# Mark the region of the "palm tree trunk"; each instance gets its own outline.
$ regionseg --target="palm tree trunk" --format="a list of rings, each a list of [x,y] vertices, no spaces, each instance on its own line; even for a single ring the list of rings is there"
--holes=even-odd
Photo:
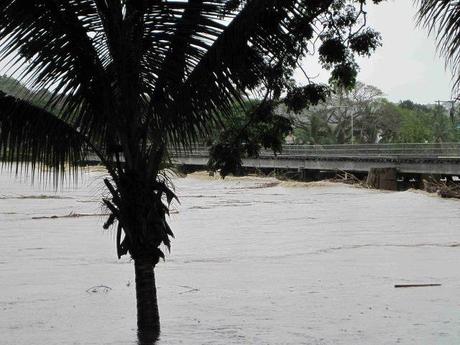
[[[157,299],[157,295],[155,281],[154,268],[155,264],[152,258],[138,258],[134,260],[135,269],[136,285],[137,311],[138,337],[144,342],[149,341],[154,341],[159,337],[160,331],[160,323]]]

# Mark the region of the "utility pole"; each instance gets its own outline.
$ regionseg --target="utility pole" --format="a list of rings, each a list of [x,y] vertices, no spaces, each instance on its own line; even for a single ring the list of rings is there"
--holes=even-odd
[[[351,114],[351,145],[355,144],[354,143],[354,120],[353,111]]]
[[[438,100],[434,102],[439,106],[437,107],[441,107],[441,103],[450,103],[451,106],[450,109],[449,113],[452,124],[456,125],[455,124],[455,120],[454,116],[455,106],[456,100],[449,100],[441,101],[443,100]]]

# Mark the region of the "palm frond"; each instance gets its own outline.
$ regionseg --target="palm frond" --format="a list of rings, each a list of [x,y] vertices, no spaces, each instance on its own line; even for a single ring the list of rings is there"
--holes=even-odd
[[[173,2],[169,1],[160,3],[155,6],[151,6],[146,18],[146,26],[143,65],[149,83],[156,89],[160,89],[168,83],[182,82],[184,77],[197,62],[200,58],[200,52],[204,54],[209,48],[211,44],[219,35],[226,26],[219,17],[223,10],[223,2],[196,0]]]
[[[419,5],[418,18],[418,23],[428,28],[430,33],[434,33],[438,43],[438,51],[446,58],[447,64],[451,66],[453,71],[454,89],[460,94],[460,1],[456,0],[418,0]]]
[[[0,57],[5,60],[12,56],[17,56],[7,68],[14,69],[21,68],[20,80],[35,89],[50,89],[54,91],[51,98],[47,100],[49,109],[59,110],[62,117],[71,120],[81,128],[82,132],[99,130],[104,127],[110,107],[106,93],[111,90],[103,66],[110,63],[104,38],[100,39],[104,33],[94,0],[73,0],[69,1],[47,0],[30,1],[26,0],[0,1],[0,39],[2,43]]]
[[[32,175],[35,171],[45,173],[48,168],[54,172],[54,183],[56,184],[66,171],[67,164],[70,168],[69,172],[73,173],[85,157],[85,139],[79,132],[52,113],[32,105],[28,102],[7,95],[0,91],[0,159],[3,163],[12,167],[15,163],[18,170],[21,167],[25,169],[31,168]]]
[[[301,44],[305,37],[303,32],[295,36],[291,31],[293,24],[300,22],[309,23],[328,8],[333,1],[310,2],[299,0],[259,0],[247,1],[243,7],[227,14],[226,20],[221,20],[226,8],[224,1],[196,1],[186,2],[166,2],[171,4],[169,8],[159,7],[156,15],[160,17],[170,15],[167,30],[162,30],[151,45],[161,52],[154,56],[147,51],[146,56],[150,74],[155,81],[150,97],[153,118],[151,128],[166,130],[172,142],[188,144],[196,139],[202,133],[220,121],[221,116],[229,116],[235,100],[242,102],[244,92],[257,89],[272,71],[271,67],[284,63],[285,56],[296,56],[295,52],[302,50]]]

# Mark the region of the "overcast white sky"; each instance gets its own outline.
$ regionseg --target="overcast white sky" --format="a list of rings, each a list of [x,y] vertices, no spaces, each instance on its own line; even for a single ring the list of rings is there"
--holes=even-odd
[[[416,22],[415,18],[416,10],[412,0],[388,0],[382,4],[369,6],[368,17],[368,23],[381,33],[383,38],[383,46],[378,49],[371,58],[358,60],[361,70],[358,79],[364,83],[373,85],[381,89],[391,101],[398,101],[408,99],[421,103],[433,103],[437,100],[447,100],[451,98],[451,72],[444,69],[444,60],[437,55],[434,37],[428,37],[427,30],[420,28],[416,28]],[[325,81],[329,78],[327,72],[321,71],[319,66],[311,59],[303,63],[308,71],[312,71],[312,76],[320,73],[319,80]],[[297,78],[302,79],[299,73]]]

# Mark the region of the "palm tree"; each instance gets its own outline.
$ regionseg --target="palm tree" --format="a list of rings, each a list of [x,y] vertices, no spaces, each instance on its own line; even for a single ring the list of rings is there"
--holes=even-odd
[[[167,222],[169,205],[175,197],[171,184],[161,171],[170,147],[186,147],[207,133],[227,115],[231,113],[235,101],[244,104],[245,95],[277,79],[277,72],[292,74],[292,68],[283,69],[278,67],[294,65],[304,52],[307,42],[313,35],[313,22],[322,15],[319,25],[329,18],[335,18],[339,7],[345,6],[341,0],[55,0],[0,0],[0,56],[8,72],[16,76],[29,87],[38,90],[52,90],[52,94],[41,92],[34,98],[20,99],[0,92],[0,159],[8,164],[20,164],[39,173],[52,172],[56,183],[66,174],[75,172],[88,151],[95,153],[111,176],[104,181],[111,196],[103,200],[111,214],[104,227],[116,226],[116,242],[118,257],[128,254],[133,258],[135,269],[139,334],[157,338],[160,327],[155,284],[154,268],[164,254],[160,246],[170,247],[170,240],[173,234]],[[360,6],[363,0],[348,0]]]
[[[428,28],[430,33],[434,32],[438,43],[438,48],[441,54],[446,58],[447,64],[452,66],[454,78],[454,88],[458,93],[458,97],[460,97],[460,1],[456,0],[417,0],[419,5],[418,16],[418,23]]]

